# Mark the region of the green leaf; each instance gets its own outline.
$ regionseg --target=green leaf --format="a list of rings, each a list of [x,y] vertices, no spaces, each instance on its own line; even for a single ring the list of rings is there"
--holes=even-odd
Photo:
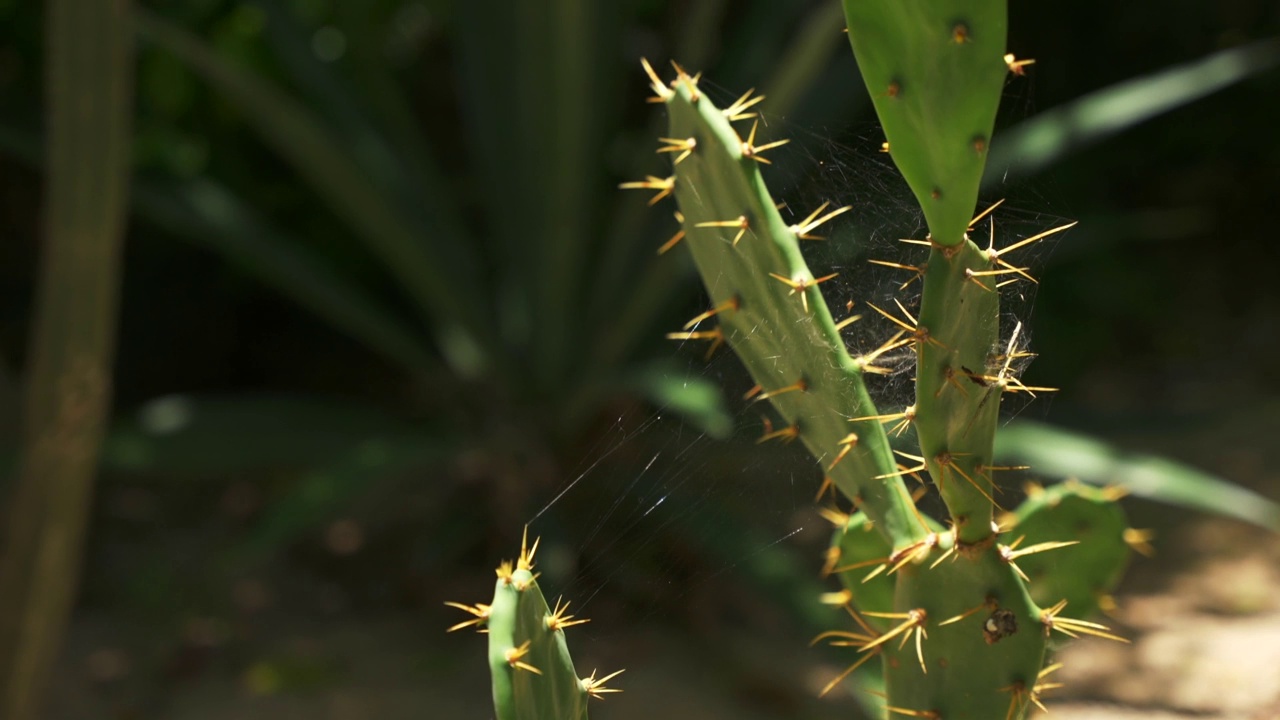
[[[847,42],[842,30],[845,26],[845,17],[841,6],[837,3],[827,3],[820,6],[809,14],[794,38],[778,61],[763,88],[766,101],[764,108],[769,114],[784,117],[788,116],[813,86],[821,72],[830,64],[835,50]]]
[[[1038,473],[1061,478],[1075,478],[1091,484],[1120,486],[1137,496],[1242,520],[1280,533],[1280,505],[1253,492],[1211,474],[1174,461],[1154,456],[1125,452],[1100,440],[1044,424],[1017,420],[997,434],[996,453],[998,462],[1028,464]]]
[[[110,412],[124,238],[128,204],[134,97],[134,42],[129,27],[132,3],[127,0],[54,0],[44,3],[44,119],[47,131],[45,188],[39,268],[24,378],[21,461],[5,501],[5,522],[0,533],[0,713],[6,720],[34,720],[45,715],[43,705],[75,601],[91,507],[98,457]]]
[[[983,184],[987,187],[1002,183],[1008,176],[1035,173],[1080,148],[1100,141],[1183,105],[1197,100],[1280,64],[1280,40],[1269,40],[1218,52],[1202,59],[1176,66],[1154,74],[1125,81],[1095,92],[1043,113],[1007,131],[995,135]]]
[[[373,297],[317,261],[294,240],[288,238],[257,215],[241,199],[216,182],[198,179],[186,182],[174,181],[161,183],[138,180],[134,200],[139,213],[182,238],[197,242],[240,266],[272,288],[411,372],[426,372],[439,364],[422,338]]]
[[[726,439],[732,434],[733,420],[726,407],[720,386],[707,378],[694,376],[665,365],[655,364],[642,372],[637,379],[637,386],[661,409],[674,411],[700,430],[717,439]]]
[[[442,348],[457,372],[473,377],[495,359],[495,345],[486,317],[487,298],[477,277],[468,277],[467,269],[446,263],[430,250],[433,244],[421,241],[423,236],[438,232],[438,228],[419,226],[388,198],[388,190],[373,183],[371,175],[353,156],[346,143],[309,110],[264,81],[227,62],[199,38],[141,9],[135,15],[136,26],[143,37],[178,57],[233,102],[268,145],[290,163],[329,205],[366,241],[426,316],[434,319],[440,327]],[[463,237],[440,237],[436,243],[463,243]]]

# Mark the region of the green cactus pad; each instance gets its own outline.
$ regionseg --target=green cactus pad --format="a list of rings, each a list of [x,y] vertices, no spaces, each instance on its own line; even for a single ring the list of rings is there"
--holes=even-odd
[[[950,246],[961,242],[975,205],[996,113],[1008,67],[1004,59],[1007,27],[1007,3],[1003,0],[843,0],[850,42],[888,140],[891,155],[921,204],[935,242]]]
[[[473,625],[484,628],[489,638],[489,655],[495,711],[498,720],[586,720],[588,698],[618,691],[603,685],[612,676],[580,678],[574,668],[564,636],[564,628],[584,622],[566,614],[567,604],[552,610],[545,600],[532,571],[537,541],[531,548],[525,543],[514,567],[508,561],[500,565],[492,604],[472,606],[446,603],[472,614],[474,619],[455,625],[451,630]]]
[[[833,533],[832,542],[833,573],[837,576],[846,590],[849,601],[854,607],[864,610],[876,610],[892,607],[895,581],[893,577],[882,572],[867,579],[891,554],[893,550],[875,530],[864,513],[858,512],[848,517],[847,521]],[[932,518],[921,515],[931,531],[940,534],[944,532],[944,528]],[[871,617],[867,622],[880,629],[887,629],[892,623]]]
[[[760,149],[737,134],[726,114],[698,91],[694,79],[682,72],[670,91],[658,85],[668,108],[671,140],[665,140],[676,154],[674,192],[683,216],[687,242],[717,313],[719,332],[740,358],[787,425],[778,438],[800,438],[822,464],[837,487],[862,507],[891,544],[900,548],[926,535],[900,477],[882,424],[872,419],[854,423],[849,420],[877,414],[865,387],[859,365],[850,357],[814,277],[801,255],[798,239],[804,230],[785,224],[763,181],[758,160]]]
[[[833,572],[845,587],[849,601],[858,609],[879,609],[893,607],[894,579],[882,573],[872,579],[864,581],[877,564],[889,556],[892,549],[879,534],[875,532],[864,513],[859,512],[850,516],[844,526],[837,529],[833,535],[832,542],[834,562]],[[877,626],[888,626],[883,622],[871,622]]]
[[[928,637],[919,637],[919,650],[925,664],[922,669],[913,629],[902,633],[909,638],[904,645],[898,636],[883,644],[889,707],[935,713],[944,720],[986,720],[1022,716],[1043,664],[1047,640],[1039,609],[1012,568],[994,552],[986,551],[970,558],[958,552],[934,565],[950,538],[943,535],[941,544],[928,557],[900,569],[894,606],[900,614],[924,610],[923,628]]]
[[[1065,482],[1043,489],[1034,490],[1009,518],[1015,523],[1008,531],[1009,536],[1022,539],[1020,548],[1053,541],[1079,541],[1078,545],[1027,556],[1018,560],[1018,565],[1030,579],[1032,597],[1039,604],[1048,606],[1066,598],[1068,612],[1077,617],[1085,617],[1097,612],[1100,600],[1108,595],[1120,580],[1131,554],[1126,540],[1127,522],[1113,492],[1072,482]]]

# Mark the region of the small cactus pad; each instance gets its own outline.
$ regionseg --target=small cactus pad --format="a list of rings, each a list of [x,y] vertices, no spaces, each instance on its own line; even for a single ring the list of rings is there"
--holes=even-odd
[[[586,622],[567,614],[568,604],[557,603],[554,610],[547,605],[532,569],[537,546],[536,540],[532,547],[524,543],[517,563],[504,562],[497,570],[498,577],[492,604],[471,606],[454,603],[446,603],[475,616],[449,629],[454,630],[473,625],[487,632],[494,702],[497,720],[586,720],[588,698],[618,691],[604,686],[605,682],[619,673],[597,679],[594,673],[586,678],[580,678],[574,668],[564,636],[564,628]]]
[[[886,136],[890,153],[923,208],[935,242],[949,247],[961,242],[976,201],[1003,84],[1010,67],[1005,58],[1007,13],[1006,0],[844,0],[849,39]]]
[[[1006,519],[1008,537],[1021,538],[1020,547],[1030,547],[1044,542],[1068,540],[1079,543],[1050,553],[1031,555],[1017,562],[1029,579],[1032,596],[1040,605],[1048,606],[1065,598],[1068,610],[1077,616],[1084,617],[1095,613],[1118,582],[1129,559],[1129,542],[1135,541],[1135,531],[1128,530],[1123,510],[1116,500],[1116,491],[1086,486],[1077,482],[1064,482],[1046,488],[1032,487],[1026,500]]]
[[[830,569],[840,580],[845,589],[843,597],[855,607],[863,609],[880,609],[893,607],[894,579],[883,572],[868,580],[869,576],[893,551],[880,535],[874,531],[864,513],[859,512],[849,516],[843,527],[838,527],[833,535]]]

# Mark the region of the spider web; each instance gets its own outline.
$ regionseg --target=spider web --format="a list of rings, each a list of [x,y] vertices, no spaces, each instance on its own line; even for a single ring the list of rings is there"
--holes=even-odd
[[[562,525],[581,528],[581,535],[545,544],[540,565],[549,586],[573,599],[575,612],[642,623],[714,596],[720,612],[733,616],[735,576],[760,574],[762,566],[782,560],[799,565],[791,571],[815,581],[833,528],[818,516],[814,495],[823,479],[819,466],[800,444],[757,447],[755,442],[773,409],[741,400],[753,383],[732,351],[723,348],[707,361],[703,343],[684,341],[676,349],[682,379],[721,387],[735,419],[732,439],[715,439],[679,420],[670,408],[634,409],[617,415],[585,455],[583,466],[530,521],[531,531]],[[814,275],[840,274],[821,289],[836,318],[854,312],[865,316],[841,332],[854,356],[877,349],[897,328],[867,305],[895,309],[895,301],[916,316],[922,284],[911,271],[872,264],[873,259],[917,267],[927,256],[928,248],[899,241],[926,237],[923,214],[888,155],[879,151],[884,137],[876,123],[858,122],[839,128],[801,126],[766,112],[760,116],[760,143],[788,136],[792,143],[774,153],[764,176],[786,221],[799,222],[824,203],[854,208],[818,230],[829,239],[801,244]],[[1035,196],[1030,202],[1007,201],[976,225],[971,237],[979,246],[1001,248],[1064,223],[1063,219],[1034,209],[1048,205]],[[1001,290],[1001,339],[992,356],[1014,351],[1010,372],[1019,377],[1032,361],[1030,316],[1037,285],[1024,279]],[[889,373],[867,376],[868,389],[881,412],[895,412],[914,402],[914,351],[904,347],[877,360]],[[1034,276],[1062,238],[1057,234],[1018,250],[1009,260]],[[1005,393],[1002,415],[1047,411],[1046,394]],[[741,95],[704,81],[699,86],[722,108]],[[585,627],[589,645],[604,643],[617,631],[598,621]],[[907,452],[919,452],[912,430],[892,441]],[[946,517],[941,503],[933,492],[921,506],[936,517]],[[591,514],[586,523],[566,519],[585,510]],[[688,314],[693,316],[707,307],[704,295]],[[980,198],[981,210],[1000,198]]]

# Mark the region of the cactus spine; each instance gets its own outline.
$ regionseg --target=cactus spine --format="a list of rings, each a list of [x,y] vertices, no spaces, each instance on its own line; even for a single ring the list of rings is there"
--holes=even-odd
[[[676,79],[668,85],[644,62],[655,95],[666,106],[670,128],[658,152],[672,155],[674,174],[623,185],[675,196],[683,229],[662,251],[684,238],[710,296],[712,307],[670,337],[730,345],[758,384],[747,396],[771,403],[782,423],[767,423],[761,441],[800,439],[819,462],[826,476],[856,507],[855,515],[829,511],[839,528],[827,565],[846,585],[831,597],[848,608],[857,627],[820,636],[859,651],[846,673],[879,655],[885,676],[891,715],[951,720],[1021,719],[1049,686],[1046,652],[1050,630],[1115,637],[1103,626],[1062,616],[1065,607],[1087,612],[1104,600],[1127,557],[1126,532],[1113,495],[1069,487],[1037,493],[996,527],[993,443],[1003,392],[1034,391],[1017,380],[1014,360],[1024,354],[1017,325],[1001,340],[999,289],[1006,281],[1031,277],[1002,255],[1068,226],[1054,229],[1002,249],[980,248],[969,239],[979,183],[1000,93],[1007,73],[1025,66],[1005,54],[1005,3],[980,0],[944,3],[845,0],[850,39],[886,132],[890,153],[922,205],[930,229],[928,262],[916,267],[925,283],[917,317],[899,302],[895,312],[871,305],[899,328],[877,350],[851,357],[839,331],[857,317],[835,321],[819,286],[835,276],[811,272],[799,247],[824,222],[851,209],[820,207],[801,223],[786,224],[760,173],[768,151],[786,141],[759,143],[751,93],[721,110],[699,90],[697,78],[676,66]],[[917,382],[915,404],[899,413],[882,414],[872,402],[863,378],[880,371],[876,358],[905,345],[915,349]],[[926,472],[948,508],[947,527],[923,515],[902,478]],[[921,454],[898,464],[884,427],[915,428]],[[1003,545],[998,536],[1016,526],[1023,537]],[[744,138],[732,125],[753,121]]]
[[[586,720],[588,699],[620,691],[605,685],[622,670],[598,679],[595,672],[581,679],[574,668],[565,640],[564,629],[588,621],[568,615],[568,603],[557,602],[554,609],[549,607],[539,587],[533,568],[538,542],[528,545],[527,534],[519,556],[514,565],[509,561],[500,564],[492,603],[471,605],[450,602],[445,604],[468,613],[473,617],[448,628],[453,631],[472,626],[488,634],[494,706],[498,720]]]

